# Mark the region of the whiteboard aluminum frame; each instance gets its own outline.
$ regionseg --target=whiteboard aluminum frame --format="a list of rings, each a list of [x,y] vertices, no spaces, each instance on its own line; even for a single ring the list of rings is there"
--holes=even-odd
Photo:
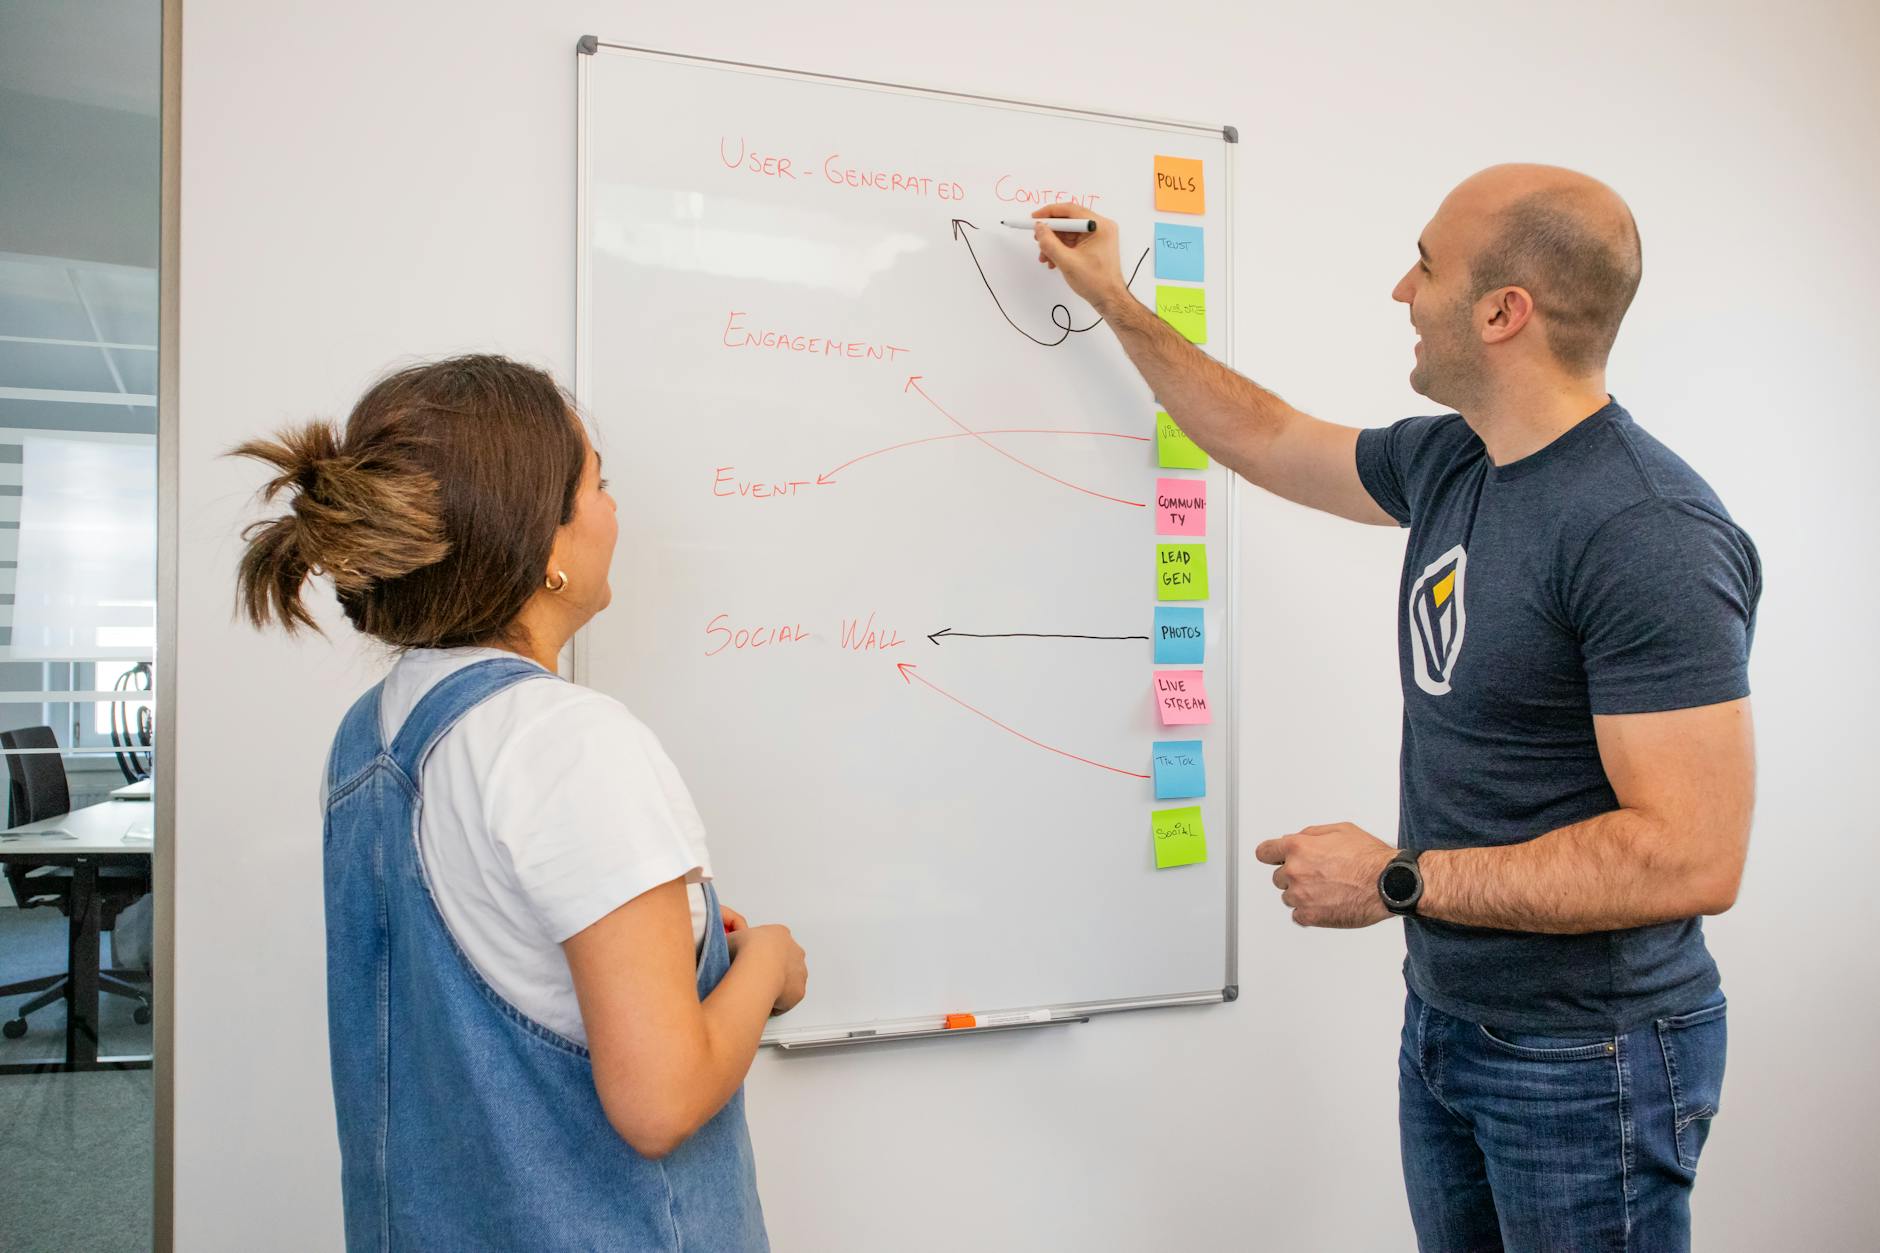
[[[998,1033],[1017,1029],[1084,1022],[1097,1016],[1140,1010],[1227,1003],[1238,1000],[1240,689],[1240,663],[1237,630],[1240,596],[1238,476],[1226,469],[1225,536],[1229,555],[1224,617],[1229,628],[1219,646],[1228,713],[1224,739],[1230,765],[1225,802],[1225,946],[1222,988],[976,1012],[994,1021],[993,1025],[947,1029],[944,1018],[924,1017],[821,1026],[799,1030],[767,1028],[761,1043],[784,1052],[840,1046]],[[1224,270],[1228,289],[1220,361],[1232,368],[1234,347],[1234,160],[1240,137],[1237,127],[1112,113],[1084,108],[790,69],[754,63],[676,53],[605,40],[589,34],[576,41],[576,316],[575,395],[578,408],[586,415],[592,398],[590,255],[590,63],[601,50],[676,64],[714,67],[803,82],[854,87],[1110,123],[1221,140],[1224,146]],[[589,631],[584,627],[572,643],[572,677],[585,684],[589,671]],[[995,1021],[1011,1014],[1048,1014],[1031,1022]]]

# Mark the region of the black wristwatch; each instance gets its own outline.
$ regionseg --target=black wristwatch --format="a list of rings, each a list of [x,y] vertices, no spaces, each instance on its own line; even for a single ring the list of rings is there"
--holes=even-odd
[[[1414,915],[1424,892],[1424,880],[1418,864],[1419,849],[1402,849],[1392,858],[1378,878],[1378,891],[1385,908],[1392,914],[1402,916]]]

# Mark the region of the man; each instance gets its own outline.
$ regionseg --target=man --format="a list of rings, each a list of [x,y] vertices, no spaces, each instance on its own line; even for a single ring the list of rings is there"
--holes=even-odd
[[[1105,318],[1171,418],[1222,463],[1268,492],[1359,522],[1410,527],[1397,619],[1404,704],[1399,852],[1350,823],[1310,827],[1256,848],[1298,925],[1349,928],[1405,917],[1409,991],[1399,1064],[1403,1166],[1412,1216],[1423,1250],[1669,1250],[1689,1247],[1689,1189],[1722,1083],[1725,1005],[1698,918],[1732,906],[1746,856],[1755,773],[1746,669],[1761,578],[1757,551],[1701,477],[1639,426],[1606,392],[1605,360],[1640,277],[1639,235],[1625,203],[1607,186],[1562,168],[1501,165],[1469,178],[1444,201],[1419,240],[1419,258],[1393,290],[1419,335],[1412,388],[1456,412],[1364,431],[1317,420],[1201,353],[1129,294],[1120,269],[1115,225],[1079,237],[1036,228],[1040,256]],[[1057,204],[1036,215],[1092,216],[1086,208]]]

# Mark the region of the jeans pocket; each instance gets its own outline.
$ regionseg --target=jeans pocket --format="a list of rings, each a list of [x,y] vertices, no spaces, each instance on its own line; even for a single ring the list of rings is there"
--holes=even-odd
[[[1713,1118],[1718,1111],[1726,1057],[1727,1035],[1726,1002],[1721,1001],[1688,1014],[1659,1019],[1655,1024],[1668,1079],[1677,1157],[1684,1169],[1695,1170]]]
[[[1558,1037],[1478,1026],[1478,1032],[1485,1042],[1500,1052],[1533,1061],[1556,1062],[1612,1058],[1617,1044],[1614,1038]]]

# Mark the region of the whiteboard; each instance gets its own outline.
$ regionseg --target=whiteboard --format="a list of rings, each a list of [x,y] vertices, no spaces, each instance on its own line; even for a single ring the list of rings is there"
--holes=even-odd
[[[1157,220],[1202,227],[1208,351],[1224,359],[1231,340],[1232,129],[1161,122],[663,54],[588,40],[579,62],[577,400],[593,425],[620,514],[611,606],[576,640],[576,678],[623,701],[660,736],[698,801],[721,895],[754,920],[789,923],[810,957],[810,995],[764,1037],[787,1048],[942,1031],[947,1014],[973,1013],[978,1029],[1075,1021],[1110,1011],[1232,1000],[1236,994],[1235,552],[1231,475],[1158,468],[1154,401],[1107,328],[1043,266],[1027,233],[998,225],[1052,199],[1075,198],[1120,222],[1127,270],[1149,248]],[[1203,671],[1213,722],[1180,728],[1159,725],[1151,643],[1162,542],[1204,542],[1209,575]],[[1157,803],[1150,780],[1152,743],[1202,741],[1206,797]],[[1157,478],[1206,479],[1206,536],[1157,536]],[[1206,861],[1157,870],[1151,812],[1201,807]],[[1156,157],[1202,161],[1204,214],[1155,212]],[[1153,304],[1155,259],[1147,259],[1131,289]]]

